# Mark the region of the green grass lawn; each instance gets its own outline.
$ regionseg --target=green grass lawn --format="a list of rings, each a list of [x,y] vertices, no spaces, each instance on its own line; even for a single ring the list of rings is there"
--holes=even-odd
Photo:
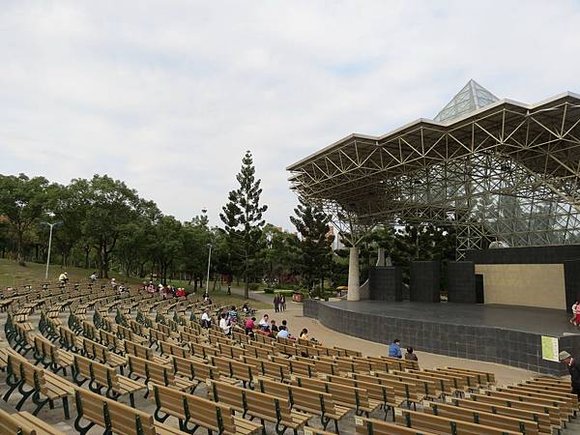
[[[27,284],[39,283],[44,282],[46,265],[30,262],[25,266],[21,266],[15,261],[4,259],[0,259],[0,288],[11,287],[20,287]],[[72,267],[63,268],[59,265],[50,265],[48,278],[50,282],[56,282],[60,274],[65,271],[68,273],[69,279],[72,283],[79,282],[84,283],[88,282],[89,277],[94,270]],[[216,304],[223,305],[242,305],[245,300],[242,296],[225,294],[225,287],[220,290],[218,285],[213,291],[213,282],[209,285],[211,297]],[[110,276],[116,278],[117,282],[126,284],[131,287],[140,285],[144,280],[138,277],[132,278],[128,278],[111,273]],[[251,306],[257,308],[267,308],[269,305],[253,300]],[[190,289],[186,282],[182,281],[171,281],[173,285]],[[201,300],[205,289],[200,289],[198,293]]]

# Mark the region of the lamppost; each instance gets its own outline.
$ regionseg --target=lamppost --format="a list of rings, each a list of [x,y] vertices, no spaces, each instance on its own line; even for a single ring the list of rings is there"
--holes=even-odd
[[[207,269],[206,288],[206,294],[209,294],[209,290],[210,270],[211,261],[212,249],[212,244],[208,242],[207,246],[209,250],[208,253],[208,265]]]
[[[48,225],[50,229],[49,232],[49,242],[48,247],[47,260],[45,274],[45,280],[48,280],[49,267],[50,263],[51,247],[52,242],[53,228],[59,225],[63,222],[59,221],[54,223],[46,222],[41,222],[42,224],[47,225]],[[55,216],[53,214],[49,216],[51,217]]]

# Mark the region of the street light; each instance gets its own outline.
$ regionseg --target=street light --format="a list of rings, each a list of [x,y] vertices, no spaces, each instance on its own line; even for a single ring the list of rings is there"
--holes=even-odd
[[[206,289],[206,294],[209,294],[209,285],[210,273],[210,269],[212,250],[212,244],[208,242],[207,246],[209,250],[208,255],[208,265],[207,270]]]
[[[41,222],[41,224],[47,225],[50,227],[49,236],[49,243],[48,247],[47,260],[45,274],[45,281],[48,280],[49,267],[50,263],[51,248],[53,231],[53,227],[60,225],[63,222],[59,221],[57,222],[52,223],[46,222]]]

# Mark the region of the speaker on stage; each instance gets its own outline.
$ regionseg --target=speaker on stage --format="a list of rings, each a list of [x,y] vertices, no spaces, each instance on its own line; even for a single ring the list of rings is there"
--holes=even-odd
[[[380,300],[393,302],[402,300],[402,273],[400,268],[396,266],[384,267],[377,266],[370,269],[369,274],[369,291],[371,300]]]
[[[458,303],[472,303],[474,304],[478,302],[476,287],[476,279],[474,262],[469,261],[462,261],[458,262],[447,262],[447,283],[448,301]],[[481,298],[483,298],[483,288],[480,288]]]
[[[410,291],[410,300],[413,302],[423,302],[436,303],[440,302],[440,261],[413,261],[411,264]]]

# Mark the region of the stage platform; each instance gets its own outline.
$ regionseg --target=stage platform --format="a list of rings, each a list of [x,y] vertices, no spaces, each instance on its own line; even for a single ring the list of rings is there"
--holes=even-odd
[[[410,345],[420,351],[503,364],[548,374],[565,374],[565,368],[557,362],[544,359],[542,351],[542,336],[554,337],[558,339],[559,350],[565,350],[580,357],[580,330],[568,322],[570,316],[563,310],[544,309],[499,305],[368,301],[352,302],[345,301],[327,302],[309,300],[304,303],[304,315],[318,319],[323,325],[340,332],[377,342],[388,344],[395,338],[399,338],[403,347]]]

